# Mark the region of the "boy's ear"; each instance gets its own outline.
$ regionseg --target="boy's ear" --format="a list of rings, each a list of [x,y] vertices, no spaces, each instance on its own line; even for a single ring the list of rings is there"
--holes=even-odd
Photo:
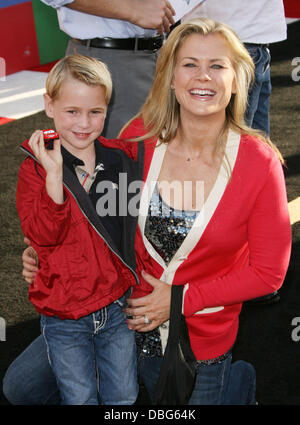
[[[43,95],[44,99],[45,111],[46,114],[49,118],[53,118],[53,101],[51,97],[46,93]]]

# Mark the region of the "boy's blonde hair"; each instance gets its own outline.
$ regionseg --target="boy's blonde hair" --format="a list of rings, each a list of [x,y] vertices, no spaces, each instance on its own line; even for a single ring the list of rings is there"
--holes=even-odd
[[[67,77],[71,77],[90,86],[103,86],[105,89],[105,100],[107,105],[110,100],[112,92],[112,81],[110,73],[106,65],[102,62],[94,58],[76,54],[74,55],[70,55],[63,58],[58,62],[54,66],[49,73],[46,82],[46,91],[53,101],[58,97],[60,88],[63,82]]]
[[[248,90],[254,80],[254,64],[250,55],[232,28],[225,24],[206,18],[196,18],[181,24],[174,29],[161,49],[158,57],[153,85],[149,93],[145,103],[142,107],[138,115],[128,122],[123,128],[121,132],[138,116],[142,117],[146,128],[148,132],[143,138],[159,137],[162,143],[167,143],[175,137],[179,123],[180,113],[180,109],[174,92],[171,88],[178,52],[183,43],[187,37],[193,34],[198,34],[204,36],[215,34],[222,36],[226,41],[231,51],[231,59],[235,77],[236,93],[232,95],[231,99],[226,109],[226,121],[222,133],[219,138],[218,145],[220,148],[223,138],[222,136],[229,127],[243,133],[255,135],[270,145],[277,153],[282,162],[283,160],[279,151],[263,133],[248,127],[245,123],[244,117],[247,104]]]

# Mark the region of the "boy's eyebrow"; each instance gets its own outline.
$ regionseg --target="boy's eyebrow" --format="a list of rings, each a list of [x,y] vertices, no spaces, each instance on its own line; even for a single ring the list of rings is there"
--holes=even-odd
[[[97,106],[89,108],[91,110],[100,109],[98,110],[103,110],[106,108],[103,106]],[[80,109],[80,107],[76,106],[68,105],[70,106],[65,106],[64,109]]]

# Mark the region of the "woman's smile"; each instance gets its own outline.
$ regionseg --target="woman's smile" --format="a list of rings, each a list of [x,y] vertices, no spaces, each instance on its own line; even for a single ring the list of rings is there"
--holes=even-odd
[[[172,84],[175,90],[176,98],[180,106],[180,113],[191,118],[197,116],[196,118],[212,116],[216,119],[218,115],[223,120],[225,116],[225,110],[230,101],[232,95],[235,91],[235,73],[233,68],[230,49],[225,39],[220,34],[211,34],[207,36],[203,36],[199,34],[192,34],[185,39],[178,52],[176,62]]]
[[[198,88],[194,88],[190,90],[189,91],[190,95],[195,99],[197,100],[204,101],[208,101],[212,100],[215,95],[216,95],[216,91],[210,89]]]

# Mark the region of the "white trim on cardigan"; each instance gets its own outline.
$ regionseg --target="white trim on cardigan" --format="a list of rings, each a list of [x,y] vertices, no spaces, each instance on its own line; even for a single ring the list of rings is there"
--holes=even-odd
[[[188,257],[188,256],[198,243],[202,236],[216,209],[226,189],[229,179],[229,175],[228,170],[223,162],[214,185],[209,195],[188,234],[168,265],[166,265],[163,259],[157,252],[148,240],[144,233],[146,220],[150,202],[154,188],[157,182],[168,144],[160,143],[158,139],[154,152],[146,181],[144,185],[141,197],[139,218],[138,223],[142,236],[144,244],[148,252],[152,257],[164,270],[159,279],[171,285],[173,282],[175,274],[178,268]],[[236,160],[239,148],[240,140],[240,134],[229,129],[225,152],[226,157],[229,162],[231,171],[233,170]],[[160,329],[163,352],[166,346],[168,335],[168,321],[159,327]],[[206,308],[201,311],[196,312],[195,314],[213,313],[224,309],[224,306],[210,308]],[[184,295],[188,289],[185,288]],[[183,298],[183,306],[184,304],[184,296]]]

